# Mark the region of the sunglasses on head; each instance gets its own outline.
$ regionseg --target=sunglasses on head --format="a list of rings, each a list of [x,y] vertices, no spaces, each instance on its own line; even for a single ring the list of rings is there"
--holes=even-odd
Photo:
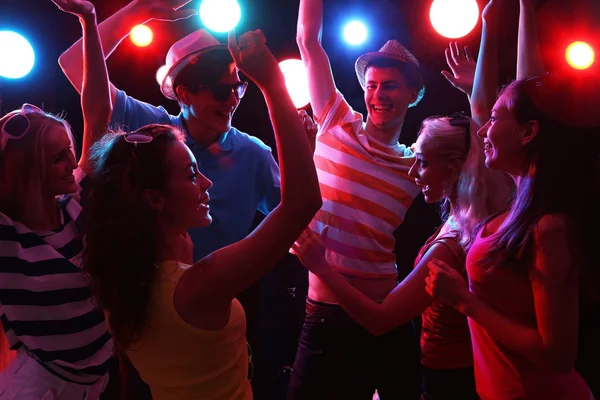
[[[131,143],[136,147],[138,143],[148,143],[152,142],[155,137],[159,136],[164,133],[164,127],[157,125],[152,126],[144,126],[134,131],[128,132],[123,135],[126,142]]]
[[[464,128],[466,132],[465,145],[465,150],[466,148],[465,154],[468,154],[471,144],[470,125],[471,119],[468,115],[463,112],[453,113],[453,114],[449,115],[449,123],[451,126],[460,127]]]
[[[232,92],[233,92],[237,99],[241,99],[244,95],[248,85],[248,82],[238,82],[231,84],[220,84],[208,85],[200,86],[199,89],[206,89],[210,91],[215,99],[220,102],[228,101],[227,100]]]
[[[26,103],[25,103],[18,112],[13,114],[6,119],[0,130],[0,150],[4,151],[9,139],[17,140],[23,138],[30,128],[30,120],[28,116],[30,114],[38,114],[45,115],[44,111],[36,106]]]

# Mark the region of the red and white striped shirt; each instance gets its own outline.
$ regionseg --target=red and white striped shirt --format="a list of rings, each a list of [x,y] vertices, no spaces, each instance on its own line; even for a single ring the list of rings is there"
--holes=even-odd
[[[393,233],[402,222],[408,209],[420,190],[407,174],[414,161],[414,155],[411,149],[399,144],[390,146],[377,141],[367,135],[362,115],[351,108],[338,91],[327,104],[320,119],[314,158],[324,204],[309,226],[312,230],[320,234],[325,225],[329,226],[326,258],[330,265],[346,275],[366,278],[385,279],[397,276],[394,251],[395,240]]]

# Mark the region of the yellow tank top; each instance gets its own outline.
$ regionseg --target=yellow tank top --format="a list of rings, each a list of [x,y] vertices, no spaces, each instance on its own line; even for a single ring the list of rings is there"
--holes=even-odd
[[[152,303],[147,327],[142,337],[127,354],[144,381],[150,386],[154,400],[178,399],[227,400],[252,400],[252,391],[247,377],[248,371],[248,354],[246,340],[246,320],[244,311],[241,305],[235,298],[232,302],[230,315],[226,327],[213,331],[198,329],[185,322],[175,310],[173,299],[175,288],[184,271],[190,266],[170,260],[159,265],[159,273],[152,294]]]

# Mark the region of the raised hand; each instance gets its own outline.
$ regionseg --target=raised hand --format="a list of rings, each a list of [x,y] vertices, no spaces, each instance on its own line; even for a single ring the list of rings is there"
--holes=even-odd
[[[428,276],[425,280],[427,293],[434,298],[449,306],[457,308],[464,304],[466,298],[470,292],[468,288],[467,283],[463,277],[454,269],[442,261],[435,259],[427,264],[430,271]]]
[[[61,11],[75,15],[79,17],[90,15],[95,13],[95,9],[93,4],[89,1],[83,0],[51,0]]]
[[[228,48],[237,67],[256,84],[260,87],[267,85],[276,77],[283,79],[283,75],[276,60],[266,45],[266,39],[262,31],[258,30],[246,32],[237,39],[235,30],[231,30],[228,35]]]
[[[465,46],[463,50],[459,49],[458,42],[451,42],[445,52],[446,60],[451,72],[443,70],[442,73],[447,80],[456,88],[469,96],[471,95],[473,87],[476,67],[477,63],[470,55],[467,47]]]
[[[134,0],[135,7],[141,12],[148,14],[149,18],[157,20],[170,21],[175,21],[188,18],[192,16],[197,15],[197,11],[193,9],[182,9],[180,8],[191,2],[191,0]]]
[[[312,119],[305,110],[299,110],[298,114],[301,120],[306,134],[314,154],[316,141],[316,137],[318,130],[318,124],[312,120]]]

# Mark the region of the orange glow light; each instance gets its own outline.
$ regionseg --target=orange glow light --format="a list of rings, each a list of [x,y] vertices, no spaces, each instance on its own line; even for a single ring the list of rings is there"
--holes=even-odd
[[[151,44],[153,39],[153,34],[151,29],[145,25],[136,25],[131,31],[130,38],[134,45],[141,47],[145,47]]]

